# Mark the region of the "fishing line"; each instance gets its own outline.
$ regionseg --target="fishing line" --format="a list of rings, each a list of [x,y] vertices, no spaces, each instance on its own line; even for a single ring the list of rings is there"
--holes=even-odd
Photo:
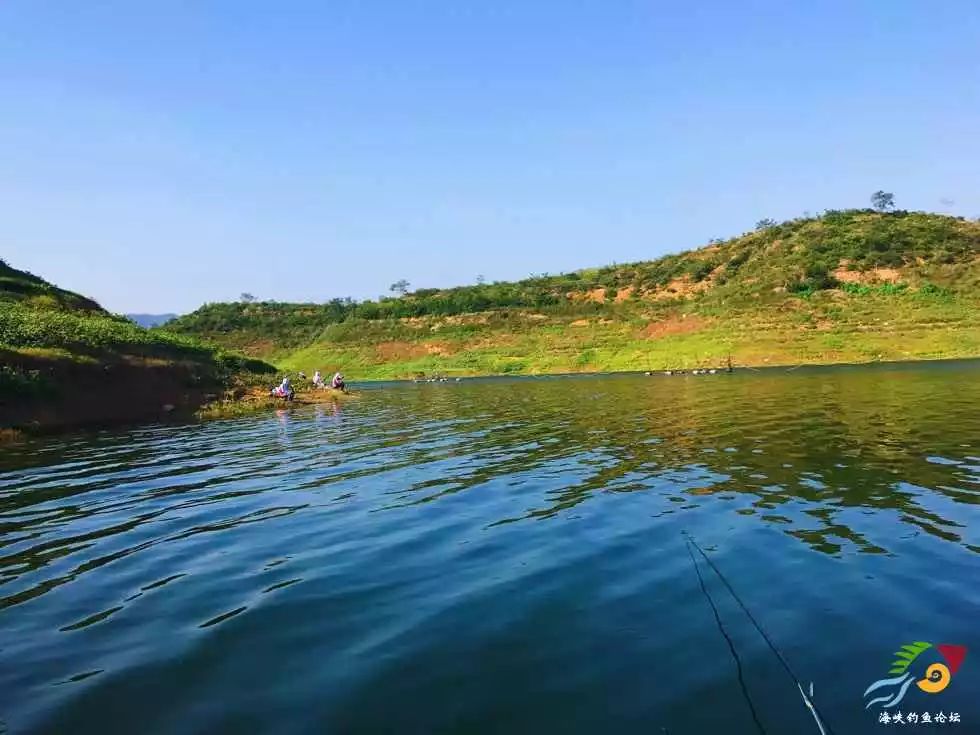
[[[735,591],[727,579],[693,538],[684,532],[685,537],[697,550],[717,575],[780,662],[787,673],[797,685],[805,704],[810,710],[821,732],[825,732],[834,735],[832,728],[827,723],[825,728],[826,718],[818,709],[815,703],[807,696],[800,680],[784,657]]]
[[[736,665],[739,684],[744,698],[750,710],[753,719],[758,730],[762,735],[766,735],[766,731],[760,720],[744,679],[741,661],[731,638],[723,626],[719,612],[710,594],[707,589],[691,547],[688,544],[687,549],[695,568],[700,586],[713,612],[718,628],[726,641]]]

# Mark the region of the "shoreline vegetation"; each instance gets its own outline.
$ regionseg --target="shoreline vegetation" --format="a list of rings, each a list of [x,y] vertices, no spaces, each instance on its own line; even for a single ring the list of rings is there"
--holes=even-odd
[[[237,395],[230,395],[210,402],[202,406],[194,412],[193,417],[199,420],[221,419],[249,415],[265,410],[279,410],[297,406],[332,404],[338,404],[357,399],[360,394],[356,391],[346,392],[330,388],[319,389],[302,386],[294,389],[294,397],[290,400],[270,397],[268,388],[262,387],[254,387]]]
[[[139,413],[122,417],[75,421],[68,417],[63,421],[47,421],[39,419],[13,426],[0,426],[0,444],[22,441],[31,436],[54,434],[89,428],[107,428],[118,426],[138,425],[156,421],[207,421],[251,416],[264,411],[279,411],[299,406],[326,405],[338,406],[361,397],[361,392],[355,389],[344,392],[332,389],[299,389],[291,401],[269,397],[267,386],[263,385],[250,387],[244,392],[232,391],[222,396],[211,395],[197,406],[185,406],[178,410],[163,406],[161,411]],[[829,368],[837,367],[898,366],[910,366],[922,363],[950,363],[980,359],[976,356],[964,358],[928,358],[858,362],[850,362],[747,365],[736,365],[729,371],[726,365],[710,369],[635,371],[600,371],[555,373],[497,374],[478,374],[439,378],[366,379],[358,382],[365,384],[388,382],[411,383],[435,383],[484,378],[532,378],[594,376],[630,376],[675,377],[710,375],[720,376],[737,372],[791,372],[804,367]]]
[[[539,274],[520,281],[410,290],[404,281],[392,285],[395,295],[368,302],[337,298],[317,305],[259,301],[245,294],[241,302],[208,304],[163,326],[146,330],[128,319],[106,312],[95,302],[0,262],[0,438],[15,430],[44,431],[175,417],[208,418],[232,416],[287,404],[268,398],[268,391],[281,374],[342,370],[356,382],[489,376],[717,370],[722,373],[730,359],[736,369],[973,358],[980,356],[980,222],[924,212],[890,211],[890,206],[877,209],[836,210],[779,223],[763,219],[748,233],[652,261],[606,266],[557,275]],[[350,396],[309,395],[302,383],[294,404],[347,400]]]
[[[37,276],[14,268],[0,260],[0,428],[2,437],[83,427],[158,420],[172,416],[186,415],[232,390],[270,380],[277,368],[262,360],[247,357],[192,336],[142,328],[128,319],[108,313],[94,301],[52,285]]]

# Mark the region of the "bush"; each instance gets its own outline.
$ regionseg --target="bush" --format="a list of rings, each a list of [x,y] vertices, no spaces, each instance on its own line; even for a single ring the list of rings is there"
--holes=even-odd
[[[809,264],[805,270],[805,275],[801,282],[807,287],[814,291],[830,289],[836,288],[839,284],[836,278],[829,273],[829,268],[823,263],[818,262]]]
[[[729,274],[732,274],[740,268],[750,257],[750,252],[748,249],[744,249],[729,259],[726,268]]]
[[[710,261],[695,261],[688,267],[688,272],[694,282],[698,282],[702,281],[709,276],[716,266],[716,264]]]
[[[920,287],[916,295],[919,298],[943,302],[951,300],[954,295],[952,291],[946,288],[927,282]]]
[[[903,293],[907,290],[908,285],[904,283],[883,283],[878,288],[878,292],[884,295],[898,295]]]
[[[803,276],[786,284],[785,287],[788,292],[807,297],[818,291],[836,288],[840,284],[830,273],[828,268],[825,264],[817,262],[807,265]]]
[[[785,287],[788,293],[805,298],[812,296],[816,289],[804,279],[800,279],[789,283]]]
[[[843,283],[839,286],[842,291],[851,295],[862,296],[869,295],[872,291],[871,287],[865,284],[853,283]]]
[[[887,296],[905,294],[908,289],[908,284],[904,283],[886,283],[874,285],[851,283],[842,283],[839,288],[844,292],[856,296],[883,295]]]

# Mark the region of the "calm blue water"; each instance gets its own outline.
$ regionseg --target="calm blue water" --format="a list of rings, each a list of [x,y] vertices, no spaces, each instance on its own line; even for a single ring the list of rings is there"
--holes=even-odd
[[[813,681],[818,706],[835,733],[877,732],[877,710],[863,710],[867,684],[885,676],[899,646],[910,641],[963,644],[972,649],[946,691],[930,696],[913,686],[899,710],[960,712],[959,732],[980,732],[980,367],[962,364],[737,373],[730,376],[563,378],[385,386],[364,390],[357,400],[197,425],[148,427],[45,439],[0,449],[0,717],[10,732],[275,733],[818,732],[791,679],[707,564],[698,566],[721,623],[700,586],[682,531],[697,538],[806,685]]]

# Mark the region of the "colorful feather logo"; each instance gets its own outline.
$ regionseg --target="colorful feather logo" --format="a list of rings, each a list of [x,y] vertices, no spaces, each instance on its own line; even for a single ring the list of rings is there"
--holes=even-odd
[[[866,705],[865,710],[876,704],[880,704],[883,710],[900,703],[913,683],[925,693],[934,694],[944,690],[960,667],[967,653],[966,647],[953,644],[934,644],[923,641],[917,641],[903,645],[895,654],[896,658],[888,671],[889,677],[873,682],[864,693],[865,698],[873,692],[884,690],[886,694],[871,699]],[[910,669],[919,670],[919,666],[912,667],[914,663],[928,649],[934,649],[945,662],[934,662],[928,665],[922,673],[922,678],[916,679]]]

